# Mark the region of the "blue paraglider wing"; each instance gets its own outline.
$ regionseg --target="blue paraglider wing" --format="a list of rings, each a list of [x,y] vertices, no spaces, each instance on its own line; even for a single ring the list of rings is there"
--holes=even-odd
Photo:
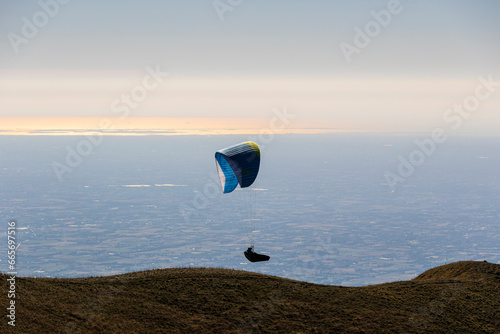
[[[224,156],[217,152],[215,158],[216,156],[217,167],[222,188],[224,193],[228,193],[233,191],[238,185],[238,181],[236,176],[231,167]]]
[[[260,161],[260,150],[257,144],[249,141],[225,148],[216,152],[215,157],[221,185],[224,193],[230,193],[236,188],[238,184],[243,188],[250,186],[255,180],[259,171]]]

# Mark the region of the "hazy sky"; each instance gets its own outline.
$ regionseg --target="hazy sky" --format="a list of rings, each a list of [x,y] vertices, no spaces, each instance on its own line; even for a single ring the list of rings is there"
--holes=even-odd
[[[348,123],[362,129],[377,128],[412,130],[442,126],[446,110],[456,104],[471,103],[471,117],[448,113],[448,121],[453,116],[464,118],[463,128],[479,131],[496,129],[500,124],[500,84],[481,87],[480,77],[500,83],[500,1],[431,0],[395,1],[299,1],[229,0],[207,1],[48,0],[30,1],[0,0],[0,117],[99,117],[122,116],[125,108],[129,117],[273,117],[272,109],[285,107],[300,120],[310,118]],[[473,99],[478,89],[482,93],[478,106]]]

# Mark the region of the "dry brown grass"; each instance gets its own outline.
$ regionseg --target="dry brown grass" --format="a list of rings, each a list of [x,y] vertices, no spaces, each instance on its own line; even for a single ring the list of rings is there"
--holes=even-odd
[[[429,270],[413,280],[360,287],[349,287],[318,285],[248,272],[224,269],[204,268],[183,268],[154,270],[107,277],[64,279],[34,278],[16,278],[16,328],[9,327],[5,316],[0,324],[0,333],[252,333],[500,333],[500,265],[483,262],[457,262]],[[0,301],[5,315],[8,302],[6,290],[0,296]],[[8,276],[1,275],[4,283]]]

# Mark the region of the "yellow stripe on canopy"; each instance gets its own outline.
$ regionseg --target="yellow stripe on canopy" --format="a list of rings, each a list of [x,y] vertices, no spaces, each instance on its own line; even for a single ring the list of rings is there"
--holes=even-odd
[[[260,150],[258,146],[255,142],[251,141],[247,141],[243,143],[246,144],[250,146],[257,154],[260,158]]]

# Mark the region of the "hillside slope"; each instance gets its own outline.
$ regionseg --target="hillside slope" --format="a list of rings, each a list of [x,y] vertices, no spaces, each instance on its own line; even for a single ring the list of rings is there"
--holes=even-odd
[[[16,328],[7,324],[8,319],[4,316],[0,324],[0,333],[252,333],[491,333],[500,333],[500,265],[483,262],[457,262],[429,270],[412,280],[360,287],[349,287],[318,285],[248,272],[224,269],[200,268],[183,268],[154,270],[107,277],[64,279],[34,278],[16,278]],[[6,293],[1,293],[0,300],[5,315],[9,301]],[[1,275],[4,283],[9,276]]]

